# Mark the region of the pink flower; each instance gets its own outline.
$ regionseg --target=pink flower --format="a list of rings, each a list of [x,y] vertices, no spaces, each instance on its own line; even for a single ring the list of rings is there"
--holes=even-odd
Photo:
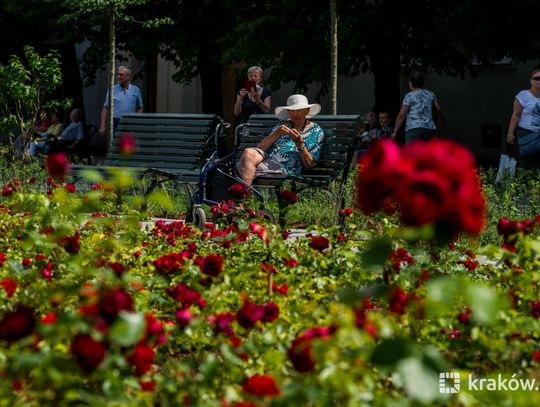
[[[185,328],[191,321],[193,316],[191,312],[188,308],[184,308],[177,311],[176,310],[176,315],[177,321],[179,325],[181,328]]]

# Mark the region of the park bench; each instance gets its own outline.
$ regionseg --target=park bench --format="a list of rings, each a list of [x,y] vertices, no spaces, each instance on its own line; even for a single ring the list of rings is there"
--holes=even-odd
[[[200,168],[207,154],[214,149],[214,140],[213,135],[217,127],[222,121],[217,115],[207,114],[135,113],[123,115],[120,121],[112,140],[112,144],[102,164],[97,166],[79,165],[72,167],[72,173],[76,178],[85,170],[91,169],[100,171],[105,177],[111,174],[111,168],[126,168],[137,175],[140,180],[148,178],[149,182],[144,191],[146,195],[159,184],[167,181],[175,181],[181,183],[198,183]],[[136,149],[134,153],[126,157],[119,152],[119,140],[122,134],[132,134],[136,141]]]
[[[361,122],[361,115],[318,115],[312,120],[321,126],[325,135],[319,158],[314,168],[306,170],[299,176],[275,174],[268,174],[256,177],[252,185],[256,187],[262,186],[275,188],[277,194],[285,182],[290,183],[294,191],[298,192],[310,188],[321,188],[331,194],[336,200],[336,212],[343,208],[344,202],[343,189],[348,177],[354,154],[357,136]],[[258,115],[252,115],[239,134],[240,140],[236,140],[240,154],[245,148],[255,146],[260,140],[269,134],[271,130],[278,122],[275,116],[270,114],[262,114]],[[330,187],[335,182],[337,187],[333,193]]]

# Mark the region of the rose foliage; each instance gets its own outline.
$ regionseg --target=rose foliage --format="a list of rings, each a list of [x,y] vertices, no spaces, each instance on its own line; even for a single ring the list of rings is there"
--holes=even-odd
[[[68,192],[61,178],[40,181],[8,180],[16,189],[0,200],[0,404],[33,406],[54,405],[190,405],[194,406],[407,405],[539,405],[538,391],[482,392],[462,386],[460,395],[439,393],[439,372],[455,371],[489,379],[501,374],[526,379],[536,379],[540,361],[538,334],[540,314],[538,251],[540,218],[500,220],[501,244],[479,247],[472,236],[481,230],[485,204],[469,153],[447,140],[400,147],[382,141],[362,161],[358,186],[358,204],[364,212],[384,211],[397,214],[372,216],[369,229],[357,227],[352,213],[345,228],[310,228],[309,233],[295,237],[259,216],[257,212],[229,202],[214,208],[214,212],[235,210],[234,222],[225,216],[202,231],[182,221],[145,223],[142,198],[120,192],[133,184],[125,173],[110,181],[90,176],[93,187],[87,192]],[[467,232],[448,245],[434,244],[432,234],[410,234],[411,228],[428,224],[449,229],[452,236]],[[58,177],[65,168],[61,159],[55,171]],[[399,218],[409,232],[405,233],[395,221]]]

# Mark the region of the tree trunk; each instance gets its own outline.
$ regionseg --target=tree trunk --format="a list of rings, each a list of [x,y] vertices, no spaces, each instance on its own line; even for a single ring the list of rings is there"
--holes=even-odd
[[[338,39],[337,32],[338,28],[337,7],[337,0],[330,0],[331,28],[331,82],[331,114],[337,114],[337,90],[338,46]]]
[[[114,95],[115,73],[115,46],[115,11],[114,6],[111,12],[109,22],[110,50],[110,61],[109,84],[109,118],[108,147],[108,151],[111,151],[112,146],[114,121]]]
[[[223,95],[222,84],[223,66],[219,65],[211,65],[209,64],[207,69],[206,69],[200,73],[202,90],[202,107],[203,113],[212,114],[217,114],[223,117]]]

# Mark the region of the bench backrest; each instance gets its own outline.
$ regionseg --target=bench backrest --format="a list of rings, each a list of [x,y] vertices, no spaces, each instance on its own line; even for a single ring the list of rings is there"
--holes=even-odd
[[[331,178],[337,177],[340,172],[344,170],[344,177],[348,176],[347,175],[354,151],[356,137],[361,123],[361,115],[318,115],[312,120],[320,125],[323,130],[325,135],[319,159],[317,161],[317,165],[312,169],[304,171],[303,175],[310,177],[316,177],[327,176]],[[239,142],[239,149],[242,150],[247,147],[252,147],[257,144],[260,140],[270,133],[271,129],[278,123],[278,119],[273,115],[269,114],[251,115]]]
[[[125,165],[132,167],[154,168],[180,172],[198,172],[206,154],[214,148],[212,136],[217,125],[223,121],[217,115],[205,114],[133,113],[122,116],[112,141],[112,147],[107,156],[104,164],[111,166]],[[120,155],[118,143],[120,136],[127,132],[136,138],[136,149],[134,154],[126,158]]]

